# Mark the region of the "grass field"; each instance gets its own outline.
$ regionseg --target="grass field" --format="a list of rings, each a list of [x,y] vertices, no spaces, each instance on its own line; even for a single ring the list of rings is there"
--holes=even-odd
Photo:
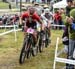
[[[9,9],[9,4],[4,2],[0,2],[0,9]],[[13,3],[11,3],[11,8],[16,8],[16,5]]]
[[[0,1],[0,9],[9,9],[9,4],[4,2]],[[11,3],[11,7],[14,8],[16,8],[16,5],[13,3]],[[27,6],[30,5],[33,5],[30,3],[21,3],[24,4]],[[40,4],[43,5],[47,5],[45,4]],[[19,2],[18,4],[20,4]]]
[[[0,2],[0,9],[8,9],[8,3]]]
[[[51,43],[48,47],[47,49],[46,47],[42,53],[38,53],[37,56],[33,57],[32,56],[29,60],[28,58],[23,65],[21,65],[18,63],[19,59],[20,51],[22,47],[23,38],[24,36],[22,32],[20,31],[21,32],[17,32],[17,42],[14,41],[14,33],[13,33],[0,37],[0,69],[53,69],[52,66],[53,68],[54,54],[55,50],[56,38],[59,37],[60,37],[60,40],[61,38],[62,32],[61,30],[52,30],[51,33],[52,33],[51,36]],[[57,64],[56,69],[61,69],[62,68],[64,64],[58,63]],[[60,41],[59,43],[59,47],[60,51],[61,49],[63,47],[62,44],[61,40]]]

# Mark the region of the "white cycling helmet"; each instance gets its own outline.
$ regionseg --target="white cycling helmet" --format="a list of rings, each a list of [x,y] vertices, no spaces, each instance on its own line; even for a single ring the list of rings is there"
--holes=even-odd
[[[49,13],[49,9],[47,9],[49,8],[45,9],[45,13]]]

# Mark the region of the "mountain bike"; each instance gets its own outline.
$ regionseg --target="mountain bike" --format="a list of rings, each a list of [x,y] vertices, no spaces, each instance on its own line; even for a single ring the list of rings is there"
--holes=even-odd
[[[45,47],[49,47],[48,46],[50,42],[50,38],[49,40],[50,36],[50,32],[49,34],[50,31],[46,26],[45,31]]]
[[[45,36],[42,30],[41,32],[40,30],[39,35],[39,52],[42,52],[45,46]]]
[[[23,61],[27,58],[28,59],[31,55],[34,56],[36,55],[33,49],[36,48],[34,46],[34,42],[33,33],[35,30],[31,28],[27,29],[27,34],[24,39],[23,46],[20,54],[19,63],[21,64],[25,62]],[[35,51],[37,52],[36,49]]]

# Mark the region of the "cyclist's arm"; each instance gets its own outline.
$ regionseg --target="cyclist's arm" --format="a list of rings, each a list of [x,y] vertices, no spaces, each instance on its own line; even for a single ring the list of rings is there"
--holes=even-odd
[[[35,18],[38,22],[39,23],[41,24],[41,30],[43,30],[43,22],[41,18],[36,14],[35,13]]]
[[[25,23],[26,21],[27,16],[28,18],[28,13],[26,11],[24,14],[23,13],[21,17],[22,23]]]
[[[42,14],[41,16],[43,20],[49,21],[48,20],[43,14]]]
[[[42,19],[39,19],[38,21],[41,25],[43,23]]]
[[[23,13],[20,17],[20,22],[19,27],[22,28],[25,24],[25,19],[27,14],[25,13]]]

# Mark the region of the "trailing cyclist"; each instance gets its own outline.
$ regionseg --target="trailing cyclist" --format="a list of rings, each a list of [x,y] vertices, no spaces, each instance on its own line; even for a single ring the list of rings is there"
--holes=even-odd
[[[43,14],[41,14],[41,18],[43,19],[44,24],[44,28],[47,30],[48,34],[49,37],[48,38],[51,36],[50,30],[50,26],[51,22],[52,13],[50,13],[49,9],[45,9]]]

